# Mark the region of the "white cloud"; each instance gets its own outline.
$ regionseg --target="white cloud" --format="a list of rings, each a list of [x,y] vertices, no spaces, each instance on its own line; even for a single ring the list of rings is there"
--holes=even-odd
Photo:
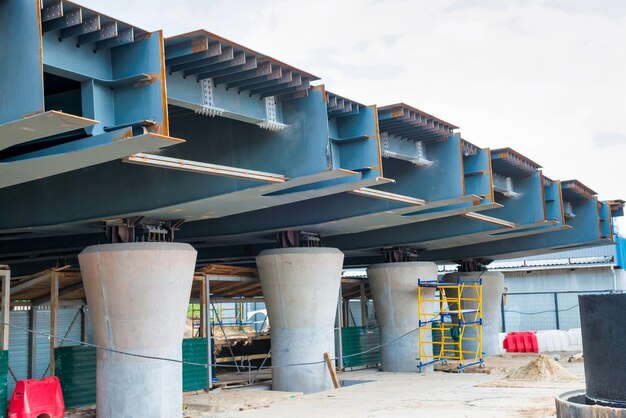
[[[299,0],[251,1],[211,1],[191,0],[177,3],[161,0],[112,1],[108,0],[81,0],[84,5],[149,30],[164,29],[167,36],[203,28],[265,53],[320,76],[328,89],[359,101],[381,105],[403,101],[460,126],[464,137],[482,147],[512,147],[544,166],[546,175],[556,179],[576,178],[599,192],[602,199],[626,197],[626,184],[622,175],[626,144],[623,140],[602,140],[609,132],[612,138],[626,137],[626,127],[623,122],[626,108],[626,57],[623,42],[626,37],[626,8],[623,1],[541,0],[520,2],[512,0],[367,1],[353,0],[320,0],[313,2]]]

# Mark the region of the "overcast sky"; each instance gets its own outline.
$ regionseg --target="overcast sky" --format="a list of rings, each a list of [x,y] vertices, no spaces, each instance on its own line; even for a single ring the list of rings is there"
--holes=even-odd
[[[545,175],[554,179],[578,179],[599,193],[601,199],[626,198],[626,182],[623,175],[626,155],[626,0],[548,0],[526,1],[500,0],[320,0],[312,1],[290,0],[246,1],[226,0],[78,0],[83,5],[148,30],[162,29],[169,36],[198,29],[205,29],[317,75],[330,91],[364,103],[381,105],[404,102],[461,127],[462,137],[482,147],[511,147],[543,166]]]

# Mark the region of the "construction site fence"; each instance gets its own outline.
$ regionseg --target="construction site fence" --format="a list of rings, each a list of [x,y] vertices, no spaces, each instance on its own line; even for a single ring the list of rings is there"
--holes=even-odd
[[[68,346],[55,348],[55,362],[56,366],[55,375],[59,377],[66,407],[70,408],[94,405],[96,401],[96,348],[87,346]],[[207,385],[207,368],[189,363],[207,364],[207,338],[189,338],[183,340],[182,346],[183,374],[183,391],[203,390]],[[0,373],[7,373],[7,355],[0,351]],[[0,386],[0,391],[6,391],[6,384]],[[2,397],[0,393],[0,401],[6,402],[6,396]],[[2,411],[7,410],[0,405]]]
[[[341,331],[343,366],[344,368],[349,367],[373,366],[380,363],[380,349],[372,350],[371,349],[380,345],[379,327],[353,326],[355,327],[342,327]],[[364,353],[362,354],[354,355],[358,353]]]
[[[580,318],[578,302],[578,296],[582,294],[603,294],[615,292],[612,290],[598,290],[594,291],[575,291],[508,293],[502,296],[501,305],[501,326],[502,332],[541,330],[568,330],[574,328],[580,328]]]

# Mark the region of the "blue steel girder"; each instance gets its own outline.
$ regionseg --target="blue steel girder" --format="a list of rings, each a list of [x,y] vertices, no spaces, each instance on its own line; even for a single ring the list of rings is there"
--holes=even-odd
[[[111,161],[126,157],[144,151],[165,148],[185,141],[149,132],[145,128],[135,129],[135,133],[132,128],[124,128],[60,145],[48,147],[42,150],[36,151],[5,159],[0,164],[0,188],[11,186]]]
[[[288,130],[277,132],[261,130],[251,125],[222,118],[207,118],[191,112],[172,118],[171,129],[176,136],[186,139],[186,143],[161,152],[157,156],[183,160],[205,161],[231,168],[244,167],[239,173],[251,170],[278,174],[265,176],[280,181],[257,187],[259,178],[256,174],[248,176],[215,176],[194,172],[183,165],[174,170],[158,165],[150,168],[116,162],[16,186],[3,193],[8,198],[14,196],[22,202],[3,208],[6,214],[0,228],[5,231],[36,226],[42,228],[70,223],[78,227],[82,223],[138,215],[164,219],[194,220],[220,217],[371,186],[388,181],[374,174],[381,172],[377,167],[367,172],[375,175],[364,176],[360,172],[344,169],[344,165],[333,161],[329,153],[329,127],[323,88],[315,88],[310,96],[285,102],[283,109],[285,118],[294,126]],[[65,194],[63,202],[55,202],[47,212],[34,212],[34,198]],[[363,154],[372,160],[378,161],[377,144],[371,141],[361,144],[369,149]],[[375,111],[369,113],[370,122],[362,121],[362,129],[375,129]],[[89,189],[94,184],[98,185],[98,193],[86,197],[79,191]],[[366,119],[368,111],[359,116]]]
[[[383,166],[386,173],[392,172],[395,182],[382,185],[378,190],[363,188],[353,190],[350,195],[336,195],[235,216],[223,220],[195,222],[184,228],[178,236],[187,239],[205,239],[220,240],[229,235],[246,237],[263,235],[286,229],[299,229],[318,233],[323,236],[352,233],[447,217],[501,207],[493,201],[490,179],[489,150],[467,147],[458,135],[452,135],[444,141],[428,144],[427,149],[434,163],[421,167],[401,161],[386,159]],[[358,114],[341,117],[330,116],[331,141],[334,146],[346,143],[376,145],[375,118],[371,108],[358,104],[352,104],[361,108]],[[329,105],[336,106],[338,100],[348,100],[328,93]],[[472,173],[470,184],[466,187],[465,164]],[[381,156],[375,146],[370,157],[377,162]],[[333,157],[345,164],[344,154]],[[354,151],[345,155],[353,158],[360,154]],[[467,188],[481,195],[465,194]],[[342,150],[332,149],[337,154]]]
[[[225,117],[259,125],[265,128],[279,130],[287,127],[282,120],[282,110],[281,101],[293,98],[293,93],[298,93],[299,97],[307,95],[311,82],[319,78],[275,59],[206,31],[200,30],[168,38],[165,43],[165,61],[168,71],[168,95],[169,103],[196,111],[201,114]]]
[[[411,246],[422,250],[454,247],[472,242],[504,240],[523,235],[534,235],[558,230],[563,224],[559,222],[559,217],[548,220],[545,214],[544,204],[548,198],[543,190],[546,187],[550,188],[548,195],[551,200],[555,193],[551,186],[544,186],[543,179],[540,172],[536,172],[519,183],[521,193],[512,200],[512,198],[496,198],[496,202],[503,202],[503,207],[478,213],[470,212],[458,217],[396,227],[345,235],[331,236],[326,239],[326,245],[333,245],[350,250],[374,249],[382,247]],[[497,218],[490,215],[493,211]]]
[[[160,220],[182,219],[189,222],[180,233],[183,240],[204,242],[203,257],[251,261],[249,245],[258,250],[272,244],[274,232],[291,228],[321,233],[325,245],[337,246],[353,257],[376,257],[381,247],[409,245],[422,250],[425,259],[442,260],[541,252],[561,248],[591,245],[612,239],[611,212],[621,212],[623,204],[597,202],[593,191],[576,181],[559,183],[542,177],[540,166],[511,149],[481,150],[454,134],[457,126],[402,103],[377,109],[325,91],[323,86],[310,87],[317,77],[208,32],[197,31],[164,40],[161,32],[151,33],[65,0],[0,1],[0,33],[13,42],[0,45],[0,54],[11,58],[0,62],[0,162],[2,197],[11,203],[0,208],[0,231],[27,237],[27,231],[57,235],[97,231],[103,220],[139,216]],[[64,239],[66,246],[39,249],[38,262],[73,255],[77,245],[102,235],[98,233],[85,237]],[[2,259],[12,261],[24,256],[11,251]],[[186,142],[169,137],[170,121],[172,133]]]
[[[568,227],[552,233],[521,237],[495,242],[482,243],[441,250],[429,251],[422,254],[423,260],[436,260],[441,261],[477,258],[496,259],[501,259],[523,257],[552,252],[556,252],[571,249],[610,244],[613,240],[612,233],[607,229],[602,227],[602,224],[610,224],[610,213],[608,202],[599,202],[595,196],[590,198],[578,200],[575,204],[576,216],[567,220]]]
[[[314,91],[320,91],[326,103],[328,115],[329,139],[330,154],[333,165],[351,169],[360,172],[366,178],[382,176],[383,172],[381,165],[380,143],[377,122],[377,110],[375,105],[366,106],[335,95],[325,91],[324,86],[314,87]],[[339,116],[337,106],[333,107],[332,97],[336,104],[338,97],[342,103],[350,103],[350,112],[341,112]]]
[[[593,200],[591,205],[582,201],[576,204],[584,207],[577,207],[577,211],[585,220],[578,220],[574,229],[587,230],[587,234],[579,232],[576,237],[554,239],[552,234],[538,235],[530,240],[513,239],[500,243],[485,243],[442,250],[427,251],[421,254],[420,259],[439,261],[456,261],[470,258],[489,259],[533,255],[568,248],[579,248],[610,243],[612,237],[603,235],[598,239],[593,239],[594,224],[593,220]],[[0,263],[11,264],[14,269],[22,274],[27,274],[44,269],[60,258],[64,262],[71,262],[75,256],[85,246],[101,242],[105,239],[102,233],[72,236],[40,237],[30,235],[29,239],[0,240]],[[241,245],[239,238],[226,237],[206,245],[200,239],[187,239],[184,228],[177,235],[185,235],[182,240],[193,242],[198,251],[198,265],[213,263],[252,263],[257,252],[274,247],[273,237],[249,238],[246,245]],[[361,266],[384,261],[380,252],[344,249],[346,256],[345,266]],[[621,207],[619,201],[609,201],[596,204],[599,222],[611,222],[605,217],[620,216]],[[199,222],[187,226],[202,225],[207,228],[210,224]],[[551,238],[551,242],[547,242],[545,238]]]
[[[133,153],[157,149],[179,143],[176,139],[167,137],[169,131],[166,114],[162,34],[158,32],[152,34],[67,1],[46,1],[26,0],[18,2],[2,2],[0,31],[6,31],[5,37],[17,40],[18,47],[5,52],[8,59],[0,61],[0,162],[4,180],[0,184],[4,187],[128,156]],[[135,127],[139,136],[132,137],[126,127]],[[118,143],[110,140],[119,137],[125,138]],[[115,132],[112,137],[104,132]],[[63,153],[66,148],[72,152]]]

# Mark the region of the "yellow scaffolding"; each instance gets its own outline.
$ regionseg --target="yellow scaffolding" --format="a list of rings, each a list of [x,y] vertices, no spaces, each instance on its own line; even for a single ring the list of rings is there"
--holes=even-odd
[[[477,365],[484,367],[482,348],[482,279],[464,280],[459,277],[456,282],[445,282],[441,280],[429,281],[418,280],[418,306],[419,338],[418,371],[428,365],[439,362],[445,364],[449,362],[456,362],[459,372],[470,366]],[[433,337],[433,331],[438,332],[441,337],[437,342]],[[435,297],[427,295],[435,292]]]

